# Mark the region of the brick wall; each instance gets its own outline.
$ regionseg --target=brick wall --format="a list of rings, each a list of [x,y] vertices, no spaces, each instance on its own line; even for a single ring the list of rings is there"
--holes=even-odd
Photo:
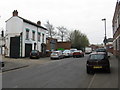
[[[70,49],[71,47],[71,42],[58,42],[57,44],[57,48],[59,48]]]

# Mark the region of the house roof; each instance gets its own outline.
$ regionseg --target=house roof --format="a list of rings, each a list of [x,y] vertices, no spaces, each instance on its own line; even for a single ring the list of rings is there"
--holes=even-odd
[[[19,16],[15,16],[21,19],[25,22],[35,26],[41,28],[45,30],[47,30],[47,29],[31,21],[23,18]],[[11,18],[6,21],[6,22],[12,18],[11,16]]]

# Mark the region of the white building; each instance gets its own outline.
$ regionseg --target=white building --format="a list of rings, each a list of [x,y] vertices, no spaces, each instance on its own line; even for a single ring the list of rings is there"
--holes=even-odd
[[[0,55],[4,55],[4,46],[5,42],[4,41],[4,37],[1,37],[1,34],[0,37]]]
[[[36,23],[30,21],[19,16],[18,15],[17,9],[13,11],[13,16],[9,19],[6,21],[6,37],[5,52],[6,56],[11,57],[28,57],[30,53],[30,51],[35,49],[40,51],[44,53],[45,51],[46,41],[46,37],[47,29],[41,26],[41,22],[39,21]]]

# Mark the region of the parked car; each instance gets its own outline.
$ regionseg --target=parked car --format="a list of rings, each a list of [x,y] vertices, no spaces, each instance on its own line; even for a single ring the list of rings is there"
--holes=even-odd
[[[73,48],[69,50],[72,52],[72,53],[78,49]]]
[[[67,57],[71,57],[72,56],[72,52],[69,50],[64,50],[63,53],[64,56]]]
[[[50,56],[51,59],[59,59],[64,58],[63,53],[62,55],[62,51],[53,51]]]
[[[84,57],[84,52],[81,51],[83,50],[77,50],[73,52],[73,57]]]
[[[95,70],[101,70],[99,69],[104,70],[105,70],[110,73],[110,64],[108,59],[108,55],[107,57],[105,52],[95,52],[90,54],[88,59],[86,65],[87,72],[88,74],[92,72],[93,74]]]
[[[30,56],[31,60],[33,58],[39,59],[40,57],[40,52],[37,50],[33,50],[30,52]]]
[[[108,53],[106,49],[104,48],[100,48],[96,49],[96,52],[105,52],[107,56],[108,54]]]

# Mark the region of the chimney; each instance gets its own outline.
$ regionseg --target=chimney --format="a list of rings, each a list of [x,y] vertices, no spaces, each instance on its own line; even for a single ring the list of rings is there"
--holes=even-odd
[[[41,27],[41,21],[39,21],[38,20],[37,25],[40,25]]]
[[[18,11],[16,10],[13,11],[13,16],[18,16]]]

